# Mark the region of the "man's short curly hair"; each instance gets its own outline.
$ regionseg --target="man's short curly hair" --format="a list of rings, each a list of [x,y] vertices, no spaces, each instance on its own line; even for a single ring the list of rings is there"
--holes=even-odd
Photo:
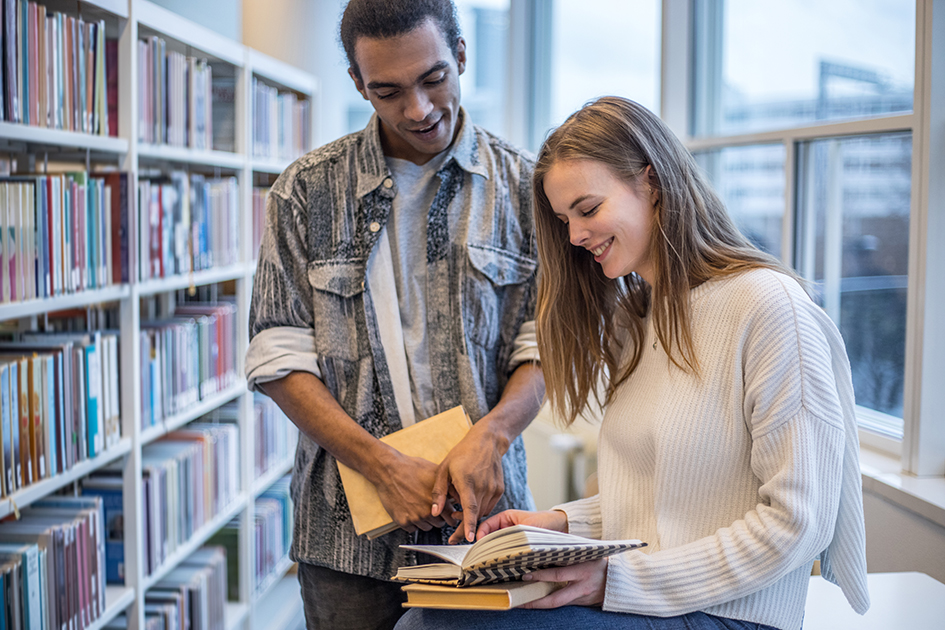
[[[457,19],[455,6],[452,0],[350,0],[345,8],[340,25],[340,38],[350,66],[356,77],[361,78],[360,70],[355,57],[355,46],[358,39],[364,37],[380,39],[398,36],[409,32],[419,27],[427,20],[432,20],[439,28],[446,42],[453,52],[454,57],[458,56],[458,44],[460,37],[460,30]]]

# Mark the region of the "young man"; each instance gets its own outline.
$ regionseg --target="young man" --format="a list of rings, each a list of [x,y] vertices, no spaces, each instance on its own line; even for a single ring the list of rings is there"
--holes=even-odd
[[[291,556],[298,561],[308,628],[391,628],[402,613],[400,584],[388,581],[397,567],[417,560],[398,546],[410,542],[445,543],[450,526],[457,526],[452,540],[473,539],[478,520],[494,511],[533,504],[526,485],[525,454],[519,434],[538,412],[544,391],[534,334],[536,251],[532,218],[531,159],[470,122],[460,104],[459,76],[465,69],[466,53],[451,0],[350,0],[342,19],[341,34],[355,86],[376,111],[366,128],[313,151],[289,167],[272,186],[250,313],[251,341],[245,365],[250,386],[271,396],[301,430],[292,487],[296,514]],[[377,439],[461,403],[476,424],[439,467],[398,453]],[[376,486],[382,501],[401,529],[371,541],[355,535],[337,469],[337,460],[360,472]]]

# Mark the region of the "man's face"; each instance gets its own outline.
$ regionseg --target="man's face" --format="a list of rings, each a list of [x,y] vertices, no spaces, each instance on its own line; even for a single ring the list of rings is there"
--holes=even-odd
[[[423,164],[449,147],[456,135],[460,103],[459,75],[465,71],[465,42],[460,38],[455,58],[436,23],[428,20],[412,31],[392,38],[380,39],[361,37],[355,42],[355,55],[361,74],[360,79],[349,69],[358,90],[373,106],[381,122],[381,137],[385,155]]]

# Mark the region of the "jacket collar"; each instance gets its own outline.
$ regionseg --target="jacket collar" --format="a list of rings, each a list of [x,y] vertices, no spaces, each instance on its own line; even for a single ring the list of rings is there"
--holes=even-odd
[[[391,176],[385,160],[380,135],[380,121],[375,112],[361,134],[362,150],[357,161],[359,168],[357,184],[357,197],[362,197],[382,186],[384,180]],[[474,125],[470,121],[465,109],[460,107],[460,129],[457,137],[447,150],[448,156],[441,167],[441,171],[449,166],[454,160],[458,166],[469,173],[489,177],[479,136]]]

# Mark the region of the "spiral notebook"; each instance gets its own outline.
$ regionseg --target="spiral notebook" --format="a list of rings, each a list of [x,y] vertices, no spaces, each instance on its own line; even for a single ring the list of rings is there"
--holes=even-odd
[[[468,586],[516,580],[526,573],[542,568],[575,564],[609,556],[645,546],[641,540],[617,540],[605,541],[524,525],[515,525],[492,533],[471,545],[401,545],[402,548],[424,553],[440,558],[447,562],[400,567],[393,579],[402,581],[459,586]]]

